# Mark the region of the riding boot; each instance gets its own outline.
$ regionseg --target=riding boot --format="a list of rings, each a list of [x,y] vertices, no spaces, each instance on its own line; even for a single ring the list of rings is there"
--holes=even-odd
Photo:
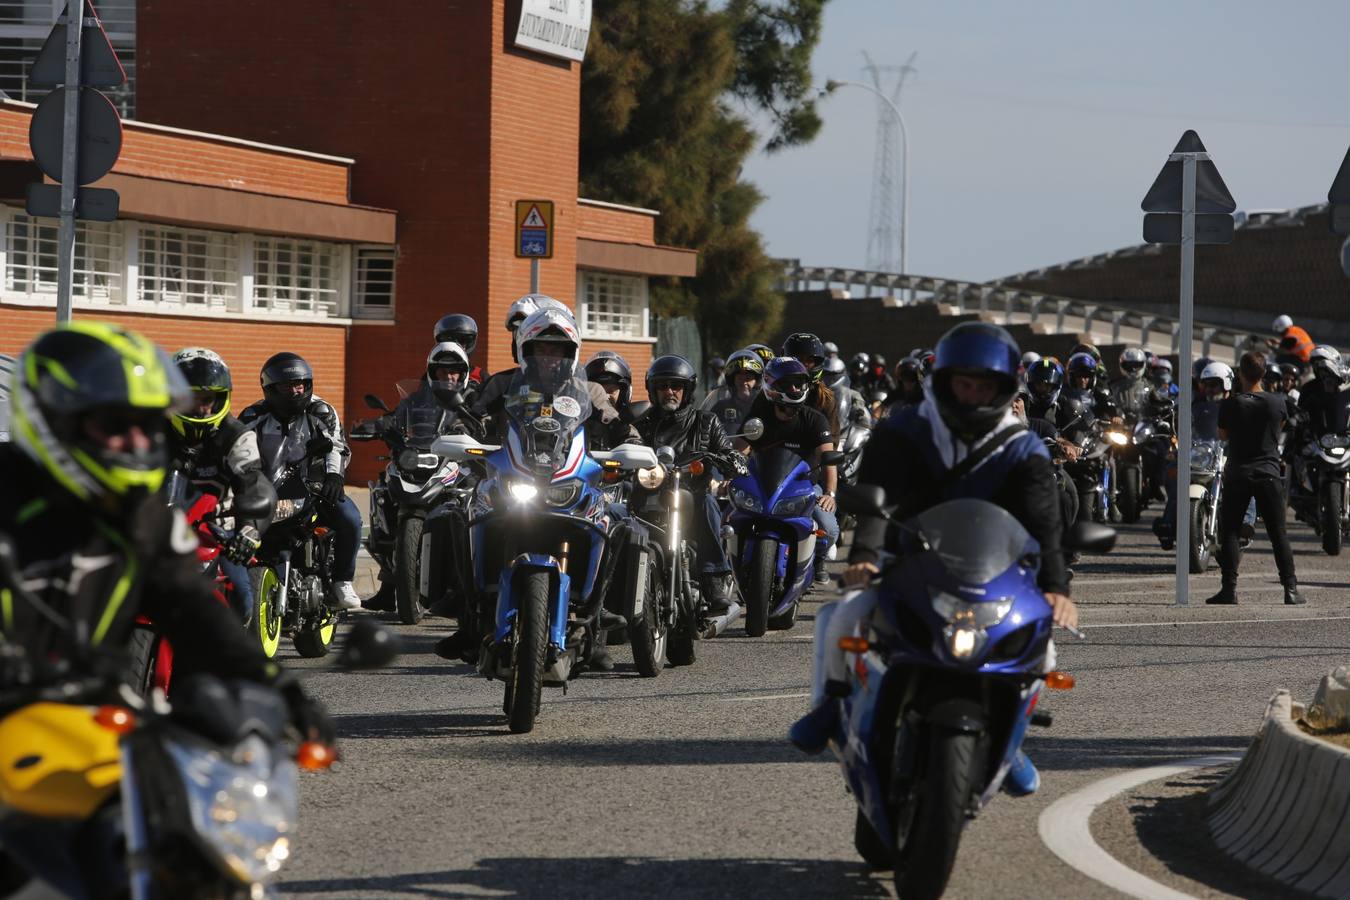
[[[368,610],[386,612],[393,611],[395,607],[395,589],[392,581],[381,580],[379,588],[375,594],[362,601],[362,607]]]
[[[615,666],[611,655],[606,648],[603,634],[598,634],[592,642],[590,654],[587,663],[588,667],[596,671],[605,672],[612,672]]]
[[[1236,595],[1236,575],[1231,577],[1225,572],[1221,587],[1218,593],[1206,599],[1205,603],[1209,605],[1237,605],[1238,601]]]
[[[702,590],[710,613],[718,615],[730,609],[731,603],[727,589],[727,573],[708,573],[703,576]]]
[[[1283,585],[1284,601],[1285,605],[1302,605],[1306,603],[1306,599],[1299,591],[1296,582],[1291,580]]]
[[[831,737],[837,732],[840,720],[839,698],[848,696],[849,688],[846,682],[827,680],[824,685],[825,697],[823,701],[791,725],[788,734],[789,740],[800,750],[811,755],[817,755],[825,750]]]

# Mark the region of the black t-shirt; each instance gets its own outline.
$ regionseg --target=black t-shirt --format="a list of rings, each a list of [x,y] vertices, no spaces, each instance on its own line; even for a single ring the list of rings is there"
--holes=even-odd
[[[1278,477],[1280,473],[1278,442],[1279,435],[1288,417],[1288,407],[1285,395],[1263,392],[1239,393],[1224,400],[1220,406],[1217,425],[1226,432],[1228,444],[1228,474],[1234,476],[1265,476]]]
[[[753,403],[747,418],[758,417],[764,422],[765,430],[760,440],[749,442],[756,449],[780,445],[795,452],[809,460],[820,445],[834,443],[834,438],[828,421],[822,412],[804,405],[797,407],[792,418],[786,421],[780,420],[775,413],[773,404],[761,395]]]

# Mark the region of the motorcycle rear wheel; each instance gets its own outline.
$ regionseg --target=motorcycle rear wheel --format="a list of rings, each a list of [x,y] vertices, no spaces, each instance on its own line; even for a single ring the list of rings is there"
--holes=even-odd
[[[425,520],[421,516],[410,515],[399,523],[394,553],[396,608],[400,622],[406,625],[414,625],[420,622],[426,610],[420,597],[420,551]]]
[[[281,640],[282,626],[281,618],[275,602],[280,589],[279,579],[274,569],[269,566],[258,566],[249,570],[250,582],[254,596],[255,612],[247,628],[248,632],[255,637],[267,657],[272,658],[277,654]]]
[[[1206,533],[1210,525],[1209,507],[1203,499],[1190,499],[1189,570],[1191,574],[1202,574],[1208,569],[1214,558],[1213,546]]]
[[[906,847],[896,849],[904,864],[896,866],[895,881],[898,894],[907,900],[924,900],[941,897],[953,869],[975,781],[978,737],[973,734],[940,730],[933,734],[929,757],[929,765],[922,784],[917,808]]]
[[[1142,506],[1141,501],[1140,470],[1131,465],[1118,469],[1119,481],[1117,500],[1123,523],[1132,524],[1138,522],[1141,515]]]
[[[513,733],[528,733],[533,729],[540,706],[548,639],[550,579],[547,572],[527,572],[521,576],[520,593],[521,600],[516,615],[512,665],[512,681],[509,692],[508,728]]]
[[[1322,544],[1325,552],[1331,556],[1337,556],[1341,552],[1343,540],[1341,521],[1342,512],[1341,508],[1342,486],[1340,482],[1325,477],[1320,487],[1321,499],[1319,506],[1320,511]]]
[[[776,571],[778,545],[773,540],[761,539],[755,545],[751,555],[748,590],[746,594],[746,620],[745,627],[747,635],[751,637],[759,637],[765,634],[768,626],[768,613],[772,600],[774,576]]]

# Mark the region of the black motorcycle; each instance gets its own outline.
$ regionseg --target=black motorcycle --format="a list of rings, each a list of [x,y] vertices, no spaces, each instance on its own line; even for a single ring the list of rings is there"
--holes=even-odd
[[[1299,490],[1294,499],[1296,513],[1300,519],[1310,523],[1321,538],[1324,551],[1329,555],[1339,555],[1346,535],[1350,530],[1350,434],[1328,433],[1308,442],[1304,447],[1296,470],[1299,474]]]

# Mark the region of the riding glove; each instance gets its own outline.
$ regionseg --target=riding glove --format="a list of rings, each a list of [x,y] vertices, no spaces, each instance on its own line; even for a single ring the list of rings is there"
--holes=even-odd
[[[337,505],[341,503],[345,495],[343,474],[338,473],[327,473],[324,478],[320,492],[320,496],[330,504]]]
[[[234,535],[224,548],[224,554],[231,562],[241,566],[249,563],[260,544],[260,536],[257,530],[251,525],[244,525]]]

